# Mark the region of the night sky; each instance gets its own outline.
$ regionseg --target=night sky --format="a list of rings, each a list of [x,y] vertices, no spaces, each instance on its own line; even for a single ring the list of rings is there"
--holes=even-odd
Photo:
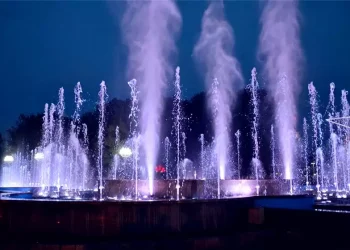
[[[20,113],[33,113],[42,112],[45,102],[56,103],[58,89],[62,86],[66,91],[67,115],[71,114],[74,107],[73,88],[78,80],[82,83],[86,103],[85,110],[93,108],[97,100],[99,84],[102,80],[106,80],[109,97],[127,98],[129,93],[125,71],[126,67],[127,50],[121,39],[119,23],[124,7],[122,2],[116,2],[117,8],[112,9],[110,4],[104,1],[61,1],[57,2],[41,1],[14,1],[10,2],[0,2],[0,79],[1,83],[0,100],[0,132],[4,132],[9,126],[13,125]],[[302,115],[306,112],[307,83],[313,80],[323,99],[327,99],[330,81],[336,82],[336,102],[340,103],[340,90],[344,88],[350,89],[350,1],[301,1],[300,6],[301,15],[301,39],[306,61],[302,83],[304,92],[300,96],[300,108]],[[259,21],[261,9],[261,1],[230,1],[225,3],[226,15],[235,32],[236,45],[235,49],[236,55],[241,64],[246,84],[249,80],[251,67],[257,66],[256,54],[260,29]],[[182,34],[178,42],[178,64],[181,68],[181,74],[184,94],[187,98],[202,90],[204,85],[191,57],[193,47],[199,36],[202,15],[207,5],[207,1],[178,1],[183,20]]]

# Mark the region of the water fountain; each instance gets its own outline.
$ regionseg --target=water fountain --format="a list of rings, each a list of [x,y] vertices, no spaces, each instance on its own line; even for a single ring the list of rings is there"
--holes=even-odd
[[[238,131],[235,133],[237,149],[237,167],[238,179],[241,179],[241,166],[240,149],[240,138],[241,134],[240,130],[236,130]]]
[[[323,123],[322,114],[318,113],[317,116],[318,133],[319,145],[316,151],[316,166],[318,170],[319,168],[320,174],[320,185],[321,189],[324,189],[325,187],[325,182],[324,163],[323,142],[323,134],[322,125]]]
[[[259,178],[261,169],[261,164],[259,158],[259,142],[258,135],[259,113],[259,103],[257,91],[258,89],[258,82],[256,76],[256,70],[254,67],[251,73],[251,82],[249,86],[250,91],[252,96],[251,103],[253,110],[252,132],[253,148],[253,153],[252,164],[254,173],[254,177],[256,181],[256,192],[258,196],[259,194],[259,188],[260,190],[259,182]]]
[[[14,162],[5,164],[2,184],[16,183],[15,185],[40,187],[37,197],[79,199],[85,190],[89,189],[90,185],[94,178],[89,169],[91,165],[87,156],[91,151],[89,146],[87,125],[82,123],[80,119],[80,112],[83,101],[81,86],[79,82],[75,88],[75,110],[69,125],[64,115],[65,105],[63,88],[59,90],[59,100],[57,104],[45,104],[42,125],[42,138],[40,147],[29,153],[23,152],[16,153]],[[218,164],[215,146],[217,142],[215,137],[210,145],[205,145],[205,135],[201,133],[198,140],[200,144],[198,161],[187,159],[191,152],[187,152],[187,136],[182,125],[184,118],[181,105],[180,69],[177,68],[175,76],[175,95],[173,105],[173,122],[172,129],[173,139],[167,137],[164,142],[164,158],[165,163],[164,178],[154,181],[155,185],[151,190],[157,190],[157,198],[160,190],[166,186],[166,194],[159,197],[173,198],[177,200],[190,197],[188,189],[194,185],[200,192],[203,181],[206,197],[223,197],[231,195],[229,189],[248,181],[242,178],[241,171],[245,166],[241,165],[242,157],[241,153],[242,139],[241,131],[237,130],[234,136],[236,140],[236,167],[237,171],[232,180],[222,180],[220,176],[221,168]],[[309,89],[311,112],[312,142],[313,162],[309,158],[308,133],[308,123],[305,117],[303,121],[303,134],[301,154],[297,153],[303,165],[303,178],[307,190],[311,190],[314,184],[318,193],[324,193],[328,190],[336,190],[339,194],[348,190],[349,182],[349,171],[347,164],[350,160],[347,125],[347,121],[342,119],[349,115],[349,105],[346,98],[347,92],[342,91],[342,107],[341,112],[335,112],[334,97],[334,83],[330,85],[330,100],[327,108],[329,119],[333,121],[329,125],[329,132],[330,147],[324,146],[325,137],[323,117],[319,111],[316,88],[310,82]],[[103,81],[100,86],[98,109],[99,121],[97,137],[97,156],[98,184],[97,191],[103,190],[105,180],[124,180],[124,187],[127,191],[126,196],[116,195],[117,199],[128,198],[143,199],[149,191],[145,191],[145,168],[144,155],[140,148],[142,144],[142,139],[138,131],[138,90],[135,79],[128,83],[131,89],[131,102],[129,119],[130,125],[129,137],[125,142],[121,142],[120,135],[120,129],[117,125],[115,130],[114,153],[114,159],[107,176],[103,162],[106,121],[106,86]],[[255,69],[252,69],[252,83],[248,86],[251,97],[251,133],[253,145],[253,155],[252,163],[255,194],[260,195],[261,185],[266,185],[262,173],[263,169],[259,157],[259,113],[258,86]],[[272,168],[271,179],[277,182],[283,182],[277,175],[277,160],[275,125],[270,126],[270,141],[271,163]],[[216,115],[219,99],[218,88],[220,83],[214,79],[212,87],[212,92],[214,107],[212,117]],[[233,189],[235,193],[243,191],[241,187]],[[174,163],[175,176],[171,175],[173,161]],[[106,198],[100,191],[99,199]],[[236,178],[242,182],[234,182]],[[309,164],[316,168],[310,168]],[[175,154],[170,153],[174,150]]]
[[[181,24],[181,16],[173,0],[155,1],[142,2],[128,2],[122,30],[130,52],[128,72],[138,79],[127,82],[130,89],[130,112],[128,118],[124,118],[125,107],[117,119],[110,119],[109,112],[113,107],[113,102],[107,103],[107,86],[101,81],[97,109],[89,114],[85,124],[81,112],[84,101],[82,87],[79,81],[74,89],[75,110],[73,116],[67,116],[66,102],[63,88],[59,89],[58,104],[45,104],[42,124],[41,143],[36,149],[21,149],[5,157],[2,172],[2,186],[30,186],[30,191],[24,194],[26,198],[56,201],[66,200],[70,202],[47,202],[43,207],[30,204],[30,209],[42,211],[29,217],[25,210],[22,218],[36,218],[47,212],[53,213],[50,206],[59,206],[52,223],[46,228],[51,229],[62,223],[69,225],[61,228],[85,228],[88,233],[93,228],[99,227],[103,233],[128,229],[135,220],[142,224],[153,223],[152,228],[163,222],[162,230],[167,230],[166,225],[170,220],[172,233],[182,228],[188,231],[187,221],[202,220],[207,230],[231,226],[224,220],[237,211],[233,198],[244,196],[294,194],[293,182],[305,186],[308,193],[316,191],[317,198],[329,202],[331,196],[340,199],[348,198],[350,187],[350,160],[349,123],[350,109],[346,90],[342,91],[340,111],[335,108],[335,83],[330,83],[329,105],[326,113],[329,123],[329,137],[324,125],[324,116],[318,103],[317,91],[312,82],[308,85],[312,115],[303,119],[303,139],[298,138],[296,108],[299,80],[298,71],[301,54],[298,31],[297,8],[293,1],[285,2],[267,1],[262,19],[263,27],[260,52],[266,56],[264,71],[269,87],[267,96],[273,98],[275,115],[272,120],[265,121],[263,96],[260,92],[256,68],[252,69],[249,89],[251,110],[248,119],[251,123],[248,127],[232,125],[236,118],[233,114],[238,90],[243,81],[238,61],[233,55],[234,40],[232,28],[225,20],[223,4],[219,1],[212,1],[203,16],[201,36],[194,50],[194,58],[203,69],[211,127],[200,127],[198,135],[190,128],[192,120],[187,123],[186,116],[195,118],[193,124],[201,124],[203,118],[193,115],[192,103],[183,100],[179,66],[175,70],[172,135],[165,135],[170,129],[168,114],[163,114],[163,108],[169,105],[163,102],[172,70],[172,53],[176,51],[175,37]],[[252,172],[250,179],[245,179],[248,166],[247,158],[251,158]],[[11,193],[0,197],[7,199],[21,198],[23,194]],[[272,170],[269,179],[265,179],[264,170],[271,163]],[[7,207],[5,215],[10,217],[12,227],[12,219],[18,220]],[[75,200],[98,200],[102,202],[86,202],[82,205]],[[246,144],[247,136],[251,136],[252,148]],[[165,137],[164,148],[160,149],[161,138]],[[302,179],[295,173],[302,168]],[[233,127],[241,128],[233,134]],[[308,134],[312,135],[310,146]],[[118,101],[129,104],[129,100]],[[271,158],[271,162],[262,165]],[[276,36],[276,29],[281,32]]]
[[[272,163],[271,161],[272,169],[272,173],[273,179],[276,179],[276,167],[275,150],[275,138],[274,127],[275,126],[271,125],[270,134],[271,132],[271,140],[270,144],[271,148],[271,153]]]
[[[306,118],[304,118],[303,121],[303,155],[305,167],[305,178],[306,190],[309,190],[310,187],[308,186],[311,184],[309,179],[310,177],[310,172],[308,156],[308,124]]]
[[[135,186],[135,199],[138,199],[139,196],[138,191],[138,179],[139,157],[139,152],[140,136],[138,133],[138,117],[139,109],[138,104],[139,100],[138,97],[139,93],[137,89],[137,81],[134,79],[130,81],[129,80],[128,84],[131,90],[131,108],[129,117],[130,121],[130,126],[132,145],[133,157],[132,155],[133,165],[134,174]]]
[[[105,122],[105,105],[107,97],[108,99],[106,86],[104,81],[102,81],[100,85],[99,98],[99,119],[98,140],[98,156],[97,160],[98,164],[98,179],[99,183],[98,187],[99,193],[99,199],[102,200],[103,198],[103,146],[104,142]]]
[[[204,175],[204,162],[205,154],[204,156],[205,141],[204,134],[201,134],[199,138],[200,146],[200,170],[202,174],[203,177]]]
[[[182,120],[181,100],[181,96],[180,75],[180,69],[178,66],[176,69],[175,80],[174,84],[175,92],[173,106],[173,130],[175,138],[176,152],[176,199],[179,200],[180,196],[180,150],[181,143],[180,139],[182,126],[181,128],[181,124]]]
[[[169,173],[170,167],[169,168],[170,161],[169,163],[170,159],[170,155],[171,143],[169,137],[166,137],[164,142],[165,150],[165,160],[166,174],[166,178],[168,181],[169,177]]]

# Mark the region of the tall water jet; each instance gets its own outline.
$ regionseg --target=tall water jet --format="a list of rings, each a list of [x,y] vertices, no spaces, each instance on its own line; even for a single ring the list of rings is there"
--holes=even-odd
[[[130,81],[129,80],[128,84],[131,90],[131,108],[129,116],[130,122],[130,128],[132,143],[132,149],[133,153],[132,155],[133,165],[135,184],[135,198],[138,199],[138,172],[139,150],[139,142],[138,123],[139,105],[138,107],[139,99],[139,92],[137,89],[137,81],[134,79]]]
[[[82,92],[83,94],[82,88],[80,82],[77,82],[76,87],[75,85],[74,92],[75,110],[73,115],[73,119],[71,123],[71,132],[69,140],[69,144],[72,150],[73,150],[72,155],[73,159],[71,159],[73,164],[71,164],[70,169],[70,186],[77,188],[81,187],[81,181],[85,181],[78,176],[81,176],[84,166],[84,160],[85,152],[83,152],[79,142],[79,137],[81,130],[81,126],[80,115],[82,106],[84,101],[82,97]]]
[[[82,173],[82,190],[85,190],[86,188],[87,180],[88,162],[86,155],[89,153],[88,150],[89,146],[88,133],[88,128],[86,124],[82,124],[83,142],[84,156],[83,160]]]
[[[276,167],[275,150],[275,136],[274,127],[272,123],[270,131],[271,139],[270,143],[271,151],[271,155],[272,161],[271,159],[272,171],[272,175],[273,179],[276,179]]]
[[[138,79],[141,93],[140,104],[140,123],[143,146],[145,154],[145,160],[148,172],[149,186],[149,193],[153,196],[153,187],[154,171],[157,161],[160,140],[159,135],[161,128],[161,118],[163,110],[164,93],[170,76],[172,71],[171,59],[176,49],[175,39],[181,27],[181,15],[174,1],[170,0],[156,1],[158,0],[152,0],[148,1],[127,1],[127,9],[124,16],[123,25],[124,36],[129,48],[129,76]]]
[[[99,118],[98,139],[98,156],[97,160],[98,174],[98,179],[99,183],[98,187],[100,195],[100,199],[101,201],[103,197],[102,193],[103,185],[103,153],[104,141],[105,123],[106,113],[105,107],[107,97],[108,98],[106,86],[104,81],[102,81],[100,85],[99,98],[98,108],[99,114]]]
[[[217,116],[219,111],[219,101],[218,86],[219,84],[216,77],[214,80],[212,84],[211,93],[210,93],[212,105],[212,115],[214,122],[217,120]],[[213,142],[214,151],[213,158],[215,159],[217,172],[217,198],[220,198],[220,190],[221,192],[220,183],[221,175],[223,172],[220,164],[218,164],[218,157],[219,157],[216,150],[216,145],[218,145],[217,139],[218,138],[214,137]]]
[[[344,90],[342,90],[341,94],[342,114],[343,119],[342,123],[343,127],[343,139],[346,155],[346,162],[347,163],[343,164],[347,166],[346,170],[347,172],[347,181],[346,186],[344,183],[344,185],[346,189],[350,189],[350,150],[349,131],[349,123],[350,107],[349,103],[347,99],[348,91]],[[344,175],[346,174],[344,170]]]
[[[173,114],[173,127],[172,129],[174,134],[176,146],[176,182],[177,200],[179,199],[180,185],[180,160],[181,154],[180,150],[181,146],[181,138],[182,122],[183,114],[182,116],[181,101],[181,95],[180,74],[180,69],[178,66],[176,69],[174,85],[175,92],[174,96],[173,107],[172,116]]]
[[[254,176],[256,180],[256,184],[257,196],[259,193],[259,178],[261,165],[260,161],[259,152],[259,139],[258,135],[259,117],[259,110],[258,89],[259,85],[256,77],[257,73],[255,68],[253,68],[251,72],[251,82],[248,86],[251,93],[251,105],[253,109],[252,115],[253,115],[252,125],[251,129],[252,129],[253,151],[252,164],[253,166]]]
[[[49,115],[49,143],[52,143],[54,139],[54,130],[55,120],[54,115],[56,111],[56,106],[55,104],[51,104],[50,106]]]
[[[346,148],[346,157],[347,173],[348,176],[347,181],[348,179],[347,188],[349,191],[350,187],[350,142],[348,141],[345,146]]]
[[[80,82],[77,82],[77,83],[74,89],[75,98],[75,102],[76,106],[75,111],[73,115],[73,119],[74,125],[75,126],[77,131],[74,132],[78,135],[80,131],[79,131],[78,127],[80,122],[80,114],[82,105],[84,101],[81,96],[83,91],[82,92],[82,88]]]
[[[64,113],[65,109],[64,96],[64,89],[60,87],[59,92],[59,99],[58,103],[56,107],[57,116],[57,129],[58,133],[57,134],[57,139],[56,141],[57,145],[58,163],[55,170],[55,174],[56,178],[55,182],[55,186],[60,187],[62,183],[61,182],[61,177],[63,178],[62,174],[63,168],[62,170],[63,165],[63,161],[62,156],[64,152],[63,135],[64,130],[63,132]]]
[[[50,134],[49,125],[49,106],[46,102],[44,109],[44,112],[42,130],[42,135],[41,150],[43,150],[43,152],[48,145],[49,147],[49,138]],[[50,168],[51,166],[50,157],[47,153],[47,156],[43,159],[45,160],[41,167],[41,182],[42,186],[48,186],[50,185],[49,180],[50,182]]]
[[[306,189],[309,189],[310,182],[309,179],[310,172],[308,156],[308,124],[306,118],[304,118],[303,121],[303,155],[305,167],[305,173]]]
[[[202,175],[202,178],[204,178],[204,160],[205,154],[204,156],[205,152],[204,154],[205,141],[204,134],[200,134],[199,140],[200,144],[200,171]]]
[[[338,152],[338,158],[340,174],[341,184],[342,190],[346,190],[347,188],[347,177],[346,154],[346,150],[344,145],[342,143],[339,147]]]
[[[300,73],[302,58],[302,53],[299,34],[298,9],[297,0],[285,1],[281,1],[267,0],[261,17],[262,29],[260,36],[260,41],[259,52],[263,59],[265,72],[267,76],[269,84],[269,89],[274,99],[276,110],[276,127],[278,130],[278,140],[284,168],[284,178],[289,180],[293,179],[293,165],[295,161],[293,153],[294,149],[294,133],[296,125],[296,107],[299,90]]]
[[[328,115],[331,120],[335,115],[335,97],[334,93],[335,89],[335,85],[332,81],[332,83],[330,83],[330,91],[329,96],[328,111],[329,109]],[[330,122],[329,125],[330,130],[330,134],[332,134],[334,131],[333,127],[333,123]]]
[[[337,156],[337,144],[338,138],[337,140],[337,135],[334,130],[333,122],[329,122],[330,135],[331,151],[332,164],[333,172],[333,183],[336,190],[338,190],[338,175]],[[330,84],[329,105],[328,103],[329,113],[329,118],[331,119],[335,117],[335,97],[334,95],[335,85],[332,81]]]
[[[325,186],[325,181],[324,164],[323,145],[323,136],[322,125],[323,123],[322,114],[318,113],[317,116],[318,134],[319,137],[318,138],[319,141],[317,150],[316,161],[316,166],[320,171],[321,185],[320,183],[322,190]]]
[[[120,137],[119,126],[116,126],[115,135],[115,141],[114,143],[115,147],[115,151],[113,163],[113,179],[116,180],[117,178],[117,173],[120,161],[120,158],[118,152],[117,154],[117,150],[119,146],[120,141]]]
[[[170,156],[171,143],[169,137],[166,137],[164,142],[165,152],[165,160],[166,176],[167,181],[169,178]]]
[[[210,90],[215,84],[217,93],[213,91],[208,91],[208,106],[212,116],[213,121],[214,139],[215,143],[214,148],[214,153],[216,156],[216,163],[219,170],[219,179],[225,179],[226,175],[226,170],[229,161],[230,131],[232,116],[231,112],[232,106],[236,100],[236,90],[241,86],[243,79],[238,61],[233,55],[234,40],[233,31],[229,23],[225,20],[224,9],[224,5],[222,1],[211,1],[202,18],[202,24],[200,37],[194,49],[194,55],[197,62],[203,69],[205,73],[205,81],[207,90]]]
[[[348,139],[349,133],[349,123],[350,107],[349,103],[347,99],[348,91],[344,90],[342,90],[341,95],[341,102],[342,106],[341,115],[343,119],[342,120],[342,137],[343,141]]]
[[[186,165],[185,162],[187,149],[186,151],[186,140],[187,138],[185,132],[182,132],[182,157],[183,161],[182,168],[182,179],[185,179],[186,173]]]
[[[237,153],[237,171],[238,179],[241,179],[241,164],[240,147],[241,144],[240,139],[241,134],[240,130],[237,130],[235,134],[236,139]]]
[[[42,140],[42,146],[45,147],[49,142],[50,133],[49,128],[49,106],[46,102],[44,109],[43,123],[42,130],[43,135]]]
[[[48,146],[46,147],[45,154],[46,154],[45,158],[48,163],[49,161],[50,168],[52,168],[52,166],[51,164],[53,160],[53,156],[52,151],[54,147],[53,146],[54,139],[55,119],[54,115],[55,115],[56,110],[56,106],[53,104],[50,105],[49,114],[48,133]],[[50,186],[56,185],[55,179],[52,169],[50,169]]]
[[[316,87],[315,89],[314,85],[312,81],[308,86],[309,97],[311,110],[311,114],[312,134],[312,146],[313,156],[315,160],[316,158],[316,152],[318,148],[318,124],[317,115],[318,111],[317,94]],[[319,190],[319,188],[318,169],[316,165],[316,185]]]

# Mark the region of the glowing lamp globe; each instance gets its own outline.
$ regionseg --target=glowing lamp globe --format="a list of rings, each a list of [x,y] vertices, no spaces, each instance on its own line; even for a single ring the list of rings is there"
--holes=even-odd
[[[4,157],[4,162],[13,162],[14,161],[14,157],[9,155],[8,155]]]
[[[119,155],[124,158],[127,158],[131,156],[132,154],[132,152],[130,148],[126,147],[122,147],[119,151]]]

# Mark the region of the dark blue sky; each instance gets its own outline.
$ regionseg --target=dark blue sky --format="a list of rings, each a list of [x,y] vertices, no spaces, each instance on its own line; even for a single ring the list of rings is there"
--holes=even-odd
[[[73,108],[73,88],[77,81],[81,81],[85,98],[89,103],[86,108],[91,108],[96,102],[100,80],[106,81],[110,97],[126,98],[129,92],[125,76],[126,48],[122,42],[118,25],[118,20],[123,10],[123,3],[116,2],[117,9],[111,10],[111,5],[104,1],[19,1],[5,2],[1,1],[0,6],[0,79],[1,83],[0,100],[0,131],[4,131],[15,122],[20,113],[42,112],[45,102],[56,102],[58,89],[62,85],[66,91],[66,101],[69,115]],[[335,81],[337,89],[337,102],[340,98],[339,93],[342,88],[350,88],[350,1],[301,1],[300,8],[302,16],[301,25],[301,39],[306,59],[303,81],[304,91],[301,95],[301,106],[307,102],[306,95],[307,83],[313,79],[322,97],[326,99],[328,94],[329,82]],[[227,18],[234,28],[236,41],[235,51],[243,69],[246,82],[248,81],[251,68],[257,64],[256,57],[259,29],[259,21],[261,9],[261,1],[230,1],[225,3]],[[185,97],[189,97],[204,89],[191,57],[193,46],[199,35],[202,14],[207,5],[207,1],[180,1],[178,4],[183,16],[182,34],[178,42],[179,54],[179,62]]]

